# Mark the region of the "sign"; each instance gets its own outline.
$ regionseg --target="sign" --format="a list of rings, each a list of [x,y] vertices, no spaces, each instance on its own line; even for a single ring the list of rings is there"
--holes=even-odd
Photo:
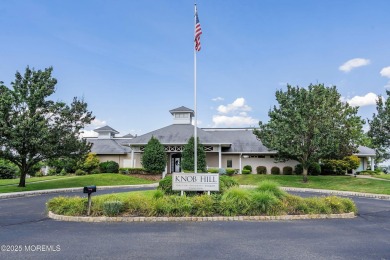
[[[172,190],[189,191],[219,191],[219,174],[215,174],[191,173],[173,173]]]

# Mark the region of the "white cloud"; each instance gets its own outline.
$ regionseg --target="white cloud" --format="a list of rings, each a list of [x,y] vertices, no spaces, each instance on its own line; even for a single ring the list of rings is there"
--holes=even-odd
[[[91,122],[90,126],[98,128],[98,127],[102,127],[107,125],[106,121],[104,120],[96,119],[96,118]]]
[[[253,118],[249,115],[248,116],[248,111],[252,111],[252,108],[245,104],[245,99],[242,97],[236,99],[233,103],[226,105],[220,105],[217,109],[219,114],[213,116],[213,121],[214,127],[245,127],[257,125],[258,120]]]
[[[237,98],[233,103],[226,105],[228,106],[221,105],[217,108],[218,112],[225,114],[232,112],[239,111],[251,111],[251,107],[250,107],[245,104],[245,99],[241,97],[242,98]]]
[[[80,137],[97,137],[98,135],[98,133],[93,131],[94,130],[82,130],[80,134]]]
[[[212,101],[222,101],[225,99],[221,97],[215,97],[217,98],[213,98]]]
[[[369,93],[368,93],[364,96],[355,96],[349,99],[345,98],[341,98],[341,101],[350,103],[348,104],[355,107],[357,106],[361,107],[364,106],[375,105],[378,98],[379,97],[375,94],[371,92]]]
[[[213,118],[214,127],[222,127],[220,126],[230,127],[255,126],[258,122],[258,120],[253,118],[249,116],[232,116],[218,115],[214,115]]]
[[[382,69],[380,72],[381,76],[385,77],[390,78],[390,66],[383,68]]]
[[[370,65],[370,60],[361,58],[356,58],[349,60],[339,67],[339,70],[346,72],[348,72],[355,68],[368,65],[369,63]]]

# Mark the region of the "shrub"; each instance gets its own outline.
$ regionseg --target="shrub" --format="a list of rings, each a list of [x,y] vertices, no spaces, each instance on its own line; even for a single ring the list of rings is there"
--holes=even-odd
[[[11,179],[15,178],[18,172],[18,170],[17,166],[10,162],[5,160],[0,159],[0,179]]]
[[[250,170],[244,169],[242,170],[242,174],[249,174],[252,172]]]
[[[119,168],[119,173],[124,174],[147,174],[146,170],[143,168]]]
[[[219,174],[226,174],[227,173],[225,168],[219,168],[218,171]]]
[[[144,152],[141,159],[141,163],[145,170],[150,173],[161,174],[164,170],[166,166],[166,161],[167,159],[165,151],[163,146],[158,139],[153,136],[152,136],[145,147]]]
[[[282,169],[283,175],[292,175],[293,171],[292,167],[290,166],[287,166],[283,167],[283,171]]]
[[[158,189],[162,190],[165,194],[170,195],[174,194],[178,194],[181,192],[177,191],[173,191],[172,188],[172,176],[166,176],[165,178],[159,181],[159,184],[157,188]]]
[[[94,174],[100,174],[101,172],[100,168],[96,168],[90,171],[92,172],[89,173]]]
[[[278,198],[280,199],[285,197],[288,194],[279,188],[279,184],[275,182],[266,180],[261,182],[260,183],[256,189],[258,191],[260,191],[265,192],[265,191],[269,192],[273,194]]]
[[[123,202],[118,200],[114,200],[116,201],[105,201],[103,204],[103,211],[104,215],[109,216],[115,216],[119,215],[122,212],[123,208]]]
[[[191,137],[183,148],[181,166],[183,170],[193,172],[194,170],[194,149],[195,141],[194,137]],[[206,169],[206,154],[204,150],[204,146],[200,143],[199,138],[198,136],[197,139],[197,168],[199,172],[207,172]]]
[[[250,165],[245,165],[243,168],[243,170],[249,170],[250,172],[249,173],[253,172],[252,171],[252,166]]]
[[[61,197],[56,197],[52,199],[47,202],[47,209],[52,212],[56,214],[72,216],[78,216],[85,215],[87,209],[86,204],[87,206],[87,201],[85,198],[77,197],[69,197],[59,196]]]
[[[283,200],[283,204],[284,202],[286,212],[289,214],[297,215],[302,214],[306,214],[309,212],[309,208],[307,204],[305,199],[301,197],[289,194],[287,194],[287,195]]]
[[[302,164],[297,164],[294,169],[294,173],[297,175],[302,175],[303,173],[303,168]]]
[[[224,193],[227,190],[232,187],[238,187],[239,185],[239,184],[236,180],[231,177],[227,176],[220,176],[219,182],[220,186],[220,193]]]
[[[257,169],[256,170],[257,174],[267,174],[267,168],[264,166],[259,166],[255,168]]]
[[[207,172],[212,173],[219,173],[219,169],[217,168],[209,168],[207,171]]]
[[[316,176],[320,174],[321,172],[321,168],[320,164],[316,162],[312,162],[312,164],[311,162],[308,168],[308,174],[313,175],[311,176]]]
[[[64,168],[60,171],[59,175],[64,176],[67,174],[66,170]]]
[[[278,214],[278,207],[280,203],[279,199],[272,193],[268,191],[256,191],[258,192],[253,192],[251,199],[251,215],[265,214],[270,215]]]
[[[99,166],[100,172],[107,173],[118,173],[119,171],[119,164],[117,162],[113,161],[107,161],[99,164]]]
[[[170,204],[169,209],[169,216],[190,216],[192,211],[192,207],[191,198],[190,198],[186,196],[171,196],[167,197],[167,203]]]
[[[83,171],[90,172],[94,169],[99,167],[99,160],[96,154],[94,153],[89,153],[87,157],[84,162],[81,163],[80,167]],[[77,173],[77,170],[76,171]]]
[[[280,175],[280,168],[275,166],[271,168],[271,174],[274,175]]]
[[[75,175],[79,176],[82,175],[87,175],[87,172],[83,170],[79,169],[77,169],[75,173]]]
[[[236,170],[231,168],[227,168],[226,170],[226,174],[230,176],[234,174],[235,174]]]
[[[43,177],[44,176],[42,172],[40,171],[38,171],[35,175],[35,177]]]
[[[229,189],[228,189],[221,198],[219,211],[221,215],[228,216],[244,215],[247,214],[251,207],[251,199],[250,192],[251,191],[234,187]]]
[[[214,199],[216,197],[206,195],[202,195],[200,196],[194,196],[192,199],[192,214],[196,216],[206,217],[207,216],[211,216],[215,214],[215,208],[214,204],[216,203]]]

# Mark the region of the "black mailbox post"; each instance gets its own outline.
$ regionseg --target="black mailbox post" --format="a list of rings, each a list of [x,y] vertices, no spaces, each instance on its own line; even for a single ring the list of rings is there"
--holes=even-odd
[[[87,214],[88,216],[90,215],[91,203],[91,194],[95,192],[96,192],[96,186],[94,185],[92,186],[85,186],[83,189],[83,193],[87,193],[88,195],[88,210]]]

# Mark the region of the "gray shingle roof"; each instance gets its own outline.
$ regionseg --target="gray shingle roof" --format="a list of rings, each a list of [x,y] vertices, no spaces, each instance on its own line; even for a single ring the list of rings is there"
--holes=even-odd
[[[134,136],[133,135],[129,133],[129,134],[123,136],[120,138],[134,138]]]
[[[270,150],[262,144],[262,142],[258,140],[256,136],[253,134],[252,129],[247,129],[243,130],[233,130],[211,131],[207,131],[214,135],[219,137],[219,139],[226,143],[227,141],[233,144],[229,147],[223,147],[221,152],[238,153],[270,153],[274,154],[275,152]]]
[[[169,111],[172,114],[176,112],[190,112],[193,116],[194,114],[194,110],[188,108],[183,106],[176,108]]]
[[[156,138],[163,144],[186,144],[190,138],[194,135],[194,126],[187,124],[174,124],[148,133],[143,135],[138,136],[128,141],[128,143],[133,144],[143,145],[148,143],[152,136]],[[202,144],[220,144],[218,143],[230,144],[231,141],[226,142],[219,137],[218,135],[214,135],[213,133],[205,131],[199,128],[198,128],[197,132],[197,136]]]
[[[358,153],[354,154],[356,155],[367,156],[376,156],[376,154],[375,150],[364,146],[359,146],[358,149]]]
[[[88,142],[93,144],[92,145],[91,151],[92,153],[101,154],[125,154],[130,152],[132,150],[128,147],[122,146],[121,144],[125,142],[128,142],[128,140],[124,140],[106,139],[99,139],[95,138],[97,139],[87,139]]]
[[[116,134],[119,134],[119,132],[109,126],[105,126],[95,129],[94,130],[94,131],[99,133],[100,132],[112,132]]]

